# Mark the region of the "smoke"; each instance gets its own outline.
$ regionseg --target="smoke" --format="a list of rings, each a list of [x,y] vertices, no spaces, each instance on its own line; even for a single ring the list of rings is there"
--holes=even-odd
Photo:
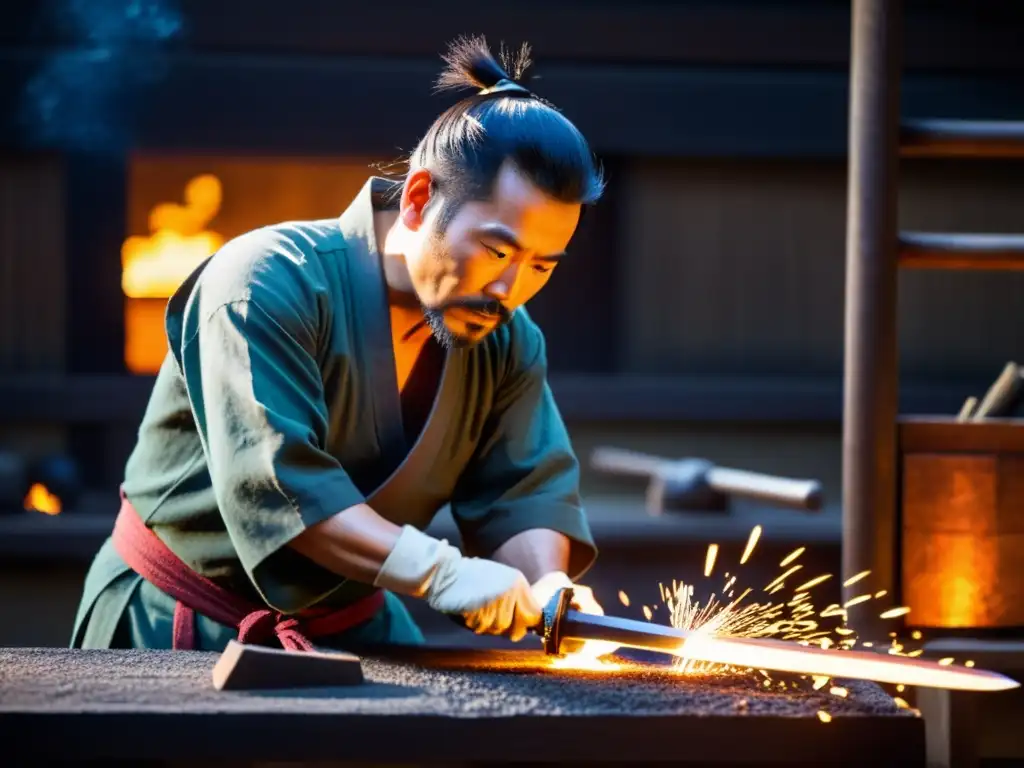
[[[159,80],[166,68],[160,50],[180,34],[182,22],[173,0],[51,0],[41,11],[46,27],[60,29],[63,38],[70,38],[72,44],[59,50],[47,60],[27,83],[19,111],[20,120],[30,142],[67,149],[90,151],[116,150],[130,142],[135,113],[147,86]]]

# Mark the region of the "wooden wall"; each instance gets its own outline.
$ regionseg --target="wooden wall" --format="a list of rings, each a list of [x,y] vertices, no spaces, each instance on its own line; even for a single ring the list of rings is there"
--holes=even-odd
[[[621,181],[625,215],[618,251],[625,299],[622,321],[626,332],[620,352],[623,371],[642,374],[826,376],[841,377],[843,360],[846,188],[846,167],[842,161],[665,160],[632,162]],[[1024,273],[918,273],[902,275],[899,318],[903,373],[912,378],[995,376],[1006,361],[1024,354]],[[904,162],[901,189],[901,228],[943,231],[1014,232],[1024,227],[1024,162]]]
[[[64,329],[67,289],[64,266],[64,203],[63,168],[59,157],[47,154],[16,155],[4,154],[0,156],[0,371],[24,373],[59,373],[65,368],[65,340]]]

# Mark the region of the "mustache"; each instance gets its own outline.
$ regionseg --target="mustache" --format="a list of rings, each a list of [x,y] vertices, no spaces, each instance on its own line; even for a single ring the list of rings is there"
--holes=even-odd
[[[449,302],[435,309],[442,312],[452,309],[459,308],[477,313],[483,315],[495,318],[502,322],[506,321],[510,316],[509,310],[500,302],[496,300],[482,299],[460,299]]]
[[[424,315],[423,319],[417,323],[403,335],[403,339],[408,339],[425,326],[429,326],[437,332],[442,329],[447,333],[443,318],[446,311],[455,308],[459,308],[492,318],[497,319],[496,326],[509,324],[512,312],[497,300],[480,298],[466,298],[453,300],[439,305],[429,307],[421,304]]]

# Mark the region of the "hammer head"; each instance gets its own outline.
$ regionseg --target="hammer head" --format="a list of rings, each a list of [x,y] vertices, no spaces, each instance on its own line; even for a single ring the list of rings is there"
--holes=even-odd
[[[707,481],[708,473],[713,467],[712,462],[697,458],[673,461],[661,471],[652,476],[646,492],[646,508],[651,515],[659,515],[666,511],[710,511],[719,512],[728,511],[730,501],[726,495],[712,488]]]

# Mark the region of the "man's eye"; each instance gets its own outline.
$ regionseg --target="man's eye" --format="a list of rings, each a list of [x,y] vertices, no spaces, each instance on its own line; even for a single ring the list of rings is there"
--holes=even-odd
[[[535,265],[533,268],[536,272],[541,273],[547,273],[551,271],[551,267],[544,266],[540,265]]]

